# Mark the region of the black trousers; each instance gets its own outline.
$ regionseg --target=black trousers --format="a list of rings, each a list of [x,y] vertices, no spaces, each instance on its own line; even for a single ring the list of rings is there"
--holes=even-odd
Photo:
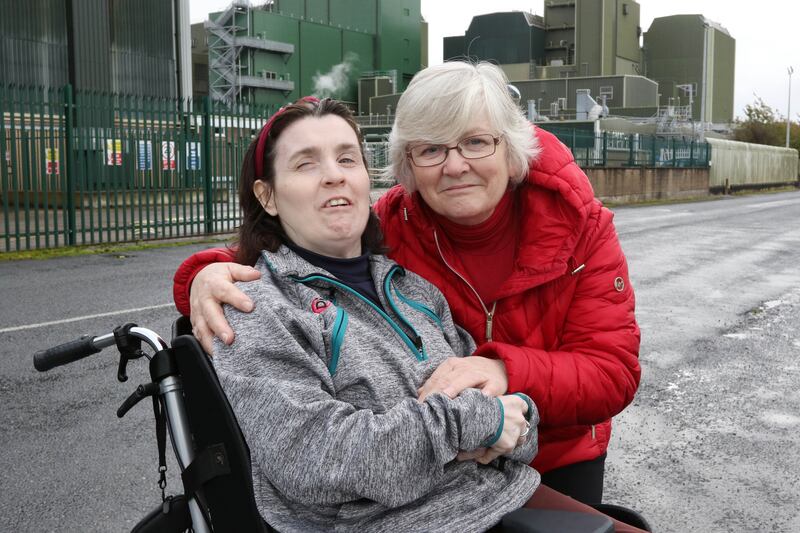
[[[605,453],[595,459],[564,466],[542,474],[542,483],[547,486],[582,503],[589,505],[602,503],[604,474],[606,454]]]

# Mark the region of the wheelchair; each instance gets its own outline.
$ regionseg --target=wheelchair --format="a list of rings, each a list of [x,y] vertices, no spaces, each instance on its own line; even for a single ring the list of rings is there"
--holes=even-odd
[[[41,372],[73,362],[113,346],[119,350],[118,381],[127,381],[126,367],[129,361],[143,357],[149,360],[150,383],[139,385],[117,410],[117,416],[121,417],[142,400],[151,397],[155,417],[162,502],[133,528],[132,533],[168,533],[190,531],[197,533],[240,532],[266,533],[276,531],[266,523],[257,508],[252,481],[250,451],[226,396],[221,387],[209,358],[192,335],[188,318],[182,316],[173,325],[171,346],[153,331],[130,323],[119,327],[111,333],[95,337],[87,336],[34,354],[34,367]],[[554,510],[521,509],[508,514],[490,531],[501,533],[613,533],[613,524],[607,517]],[[180,469],[184,495],[166,497],[164,493],[166,465],[165,459],[167,431]],[[597,508],[619,520],[650,531],[648,523],[636,513],[624,507],[605,505]],[[142,342],[149,346],[148,351],[142,350]]]

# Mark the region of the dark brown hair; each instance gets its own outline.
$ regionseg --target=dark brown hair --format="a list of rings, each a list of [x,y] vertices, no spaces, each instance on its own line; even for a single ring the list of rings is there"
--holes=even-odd
[[[273,216],[265,211],[252,189],[257,180],[263,181],[273,188],[275,176],[274,166],[277,140],[287,127],[301,119],[308,117],[320,118],[326,115],[340,116],[353,130],[358,138],[362,159],[366,169],[367,165],[363,150],[363,137],[348,108],[340,102],[327,98],[319,101],[305,97],[278,111],[265,126],[266,131],[262,130],[261,135],[251,143],[245,155],[241,171],[239,189],[239,201],[242,212],[242,223],[239,228],[238,235],[236,261],[242,264],[254,265],[262,250],[275,251],[283,244],[291,241],[282,227],[278,216]],[[361,238],[362,250],[378,254],[386,252],[381,243],[383,239],[378,219],[370,208],[369,219]],[[263,153],[263,176],[256,176],[256,154],[259,141],[266,134]]]

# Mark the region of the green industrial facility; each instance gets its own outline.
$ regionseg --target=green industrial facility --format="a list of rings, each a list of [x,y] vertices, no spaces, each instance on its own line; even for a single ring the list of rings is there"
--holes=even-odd
[[[587,92],[613,115],[654,117],[664,124],[672,124],[677,120],[711,124],[727,124],[733,120],[733,102],[735,41],[724,28],[700,15],[678,15],[654,19],[641,47],[640,5],[635,0],[545,0],[543,17],[520,11],[485,14],[474,17],[464,35],[444,38],[443,60],[468,57],[497,63],[519,90],[535,116],[560,117],[580,114],[576,102],[577,91]]]
[[[688,114],[695,120],[708,123],[727,123],[732,121],[734,108],[735,41],[726,29],[700,15],[674,15],[655,19],[644,36],[645,61],[647,76],[659,82],[660,106],[690,107]]]
[[[182,36],[188,44],[188,1],[138,0],[134,2],[119,0],[4,0],[0,20],[0,85],[60,87],[70,84],[75,91],[95,91],[155,97],[190,97],[189,76],[183,77],[183,69],[189,70],[189,56],[182,57]]]
[[[349,102],[355,107],[368,106],[368,97],[359,98],[359,78],[380,79],[363,85],[365,91],[380,94],[401,92],[421,66],[423,55],[427,55],[419,0],[274,0],[252,8],[248,2],[233,2],[226,11],[211,14],[203,26],[195,25],[193,31],[196,95],[207,85],[209,94],[217,101],[279,105],[307,94],[324,94]],[[204,84],[203,45],[207,39],[208,81]]]
[[[639,25],[639,4],[630,0],[546,0],[543,17],[520,11],[487,14],[474,17],[464,36],[446,37],[444,43],[444,60],[466,56],[497,61],[513,79],[543,79],[584,76],[629,75],[642,75],[642,54],[638,43],[641,32]]]

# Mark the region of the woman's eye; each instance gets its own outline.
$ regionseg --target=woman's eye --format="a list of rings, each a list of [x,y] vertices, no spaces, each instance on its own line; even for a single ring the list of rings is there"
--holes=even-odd
[[[468,138],[463,141],[464,144],[471,146],[484,146],[488,144],[485,138],[479,137],[471,137],[473,138]]]
[[[421,154],[424,155],[434,155],[437,153],[441,151],[441,146],[437,145],[430,145],[421,148]]]

